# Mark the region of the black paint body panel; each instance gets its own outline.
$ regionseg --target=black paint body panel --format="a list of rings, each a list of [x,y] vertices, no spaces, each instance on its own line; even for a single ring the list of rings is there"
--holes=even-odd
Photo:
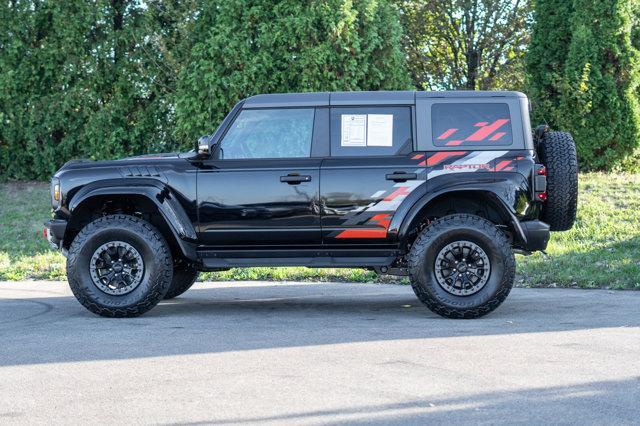
[[[123,160],[91,162],[69,162],[54,175],[61,185],[62,201],[53,207],[53,219],[68,222],[88,198],[118,193],[145,196],[157,206],[189,258],[197,257],[206,268],[252,265],[307,264],[311,266],[377,266],[390,263],[405,249],[415,222],[440,197],[458,193],[480,195],[499,206],[503,215],[512,224],[515,248],[540,250],[546,245],[544,224],[536,222],[540,214],[540,203],[536,202],[532,186],[537,158],[529,136],[528,111],[522,110],[527,98],[516,92],[361,92],[267,95],[259,95],[239,102],[211,137],[211,156],[205,157],[194,154],[166,154],[135,157]],[[315,108],[311,158],[237,160],[219,159],[218,144],[242,109],[287,108]],[[411,107],[413,148],[396,156],[330,157],[330,108],[380,106]],[[448,102],[507,101],[514,116],[514,143],[512,147],[436,148],[426,135],[429,128],[420,112],[442,99]],[[302,182],[286,182],[287,176],[305,176]],[[410,176],[405,180],[393,180],[394,173]],[[68,247],[71,242],[66,236],[61,245]]]
[[[280,159],[276,160],[221,160],[205,161],[199,171],[197,180],[198,191],[199,222],[197,227],[201,246],[308,244],[320,244],[320,216],[318,203],[320,183],[320,159]],[[293,184],[280,181],[280,177],[296,174],[310,177],[310,181]]]

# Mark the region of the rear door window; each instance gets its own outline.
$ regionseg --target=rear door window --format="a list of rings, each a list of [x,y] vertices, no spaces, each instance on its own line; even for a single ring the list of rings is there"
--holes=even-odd
[[[411,111],[410,107],[335,107],[331,109],[331,157],[350,156],[381,156],[405,154],[412,151],[412,138]]]
[[[512,145],[513,141],[512,123],[510,118],[509,107],[506,103],[438,103],[433,105],[431,110],[432,118],[432,134],[434,145],[440,147],[506,146]]]

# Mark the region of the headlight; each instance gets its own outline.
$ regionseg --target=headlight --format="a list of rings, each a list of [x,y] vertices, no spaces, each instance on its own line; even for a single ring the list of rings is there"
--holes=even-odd
[[[51,182],[51,198],[52,206],[55,207],[59,206],[61,199],[61,193],[60,180],[57,178],[53,178]]]

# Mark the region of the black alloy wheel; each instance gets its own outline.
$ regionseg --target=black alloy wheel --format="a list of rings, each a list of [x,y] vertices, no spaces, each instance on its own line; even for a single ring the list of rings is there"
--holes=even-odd
[[[463,296],[471,295],[481,290],[487,282],[490,274],[490,262],[488,257],[484,250],[478,245],[472,242],[463,240],[453,242],[444,247],[439,253],[435,261],[434,269],[435,275],[439,285],[448,292],[454,295]]]
[[[158,304],[168,292],[172,281],[173,271],[173,260],[170,248],[162,234],[151,224],[139,218],[127,215],[120,214],[103,216],[86,225],[75,237],[70,247],[67,259],[67,275],[71,289],[80,303],[93,313],[108,317],[133,317],[143,314]]]
[[[515,261],[510,241],[502,230],[495,224],[479,216],[467,214],[454,214],[437,219],[424,228],[412,245],[409,254],[409,269],[412,288],[419,300],[435,313],[448,318],[476,318],[487,314],[497,308],[506,298],[512,288],[515,276]]]
[[[141,283],[144,272],[144,263],[141,255],[134,247],[127,243],[122,241],[113,241],[104,244],[97,248],[92,257],[89,265],[92,281],[99,289],[108,294],[115,295],[123,295],[131,292]]]

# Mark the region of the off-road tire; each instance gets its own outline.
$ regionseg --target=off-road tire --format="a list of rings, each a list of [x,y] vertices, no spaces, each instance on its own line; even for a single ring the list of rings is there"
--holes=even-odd
[[[164,298],[165,300],[174,298],[182,294],[192,287],[196,280],[199,273],[193,264],[184,262],[175,266],[173,270],[173,278],[169,289]]]
[[[576,219],[578,190],[578,167],[575,143],[570,133],[551,131],[547,131],[541,138],[538,145],[538,152],[540,160],[547,170],[547,189],[548,197],[542,209],[541,220],[549,224],[551,231],[563,231],[571,229]]]
[[[95,220],[84,227],[73,240],[67,258],[67,275],[72,292],[80,303],[93,313],[106,317],[134,317],[145,313],[161,301],[168,290],[172,280],[173,262],[169,246],[164,238],[155,227],[143,220],[132,216],[118,214],[105,216]],[[129,293],[121,295],[112,295],[102,291],[92,281],[89,264],[94,251],[102,245],[111,241],[122,241],[134,247],[140,254],[144,263],[144,270],[142,280],[138,286]]]
[[[496,309],[507,297],[513,285],[515,274],[515,259],[508,239],[494,224],[479,216],[464,214],[454,214],[436,220],[423,229],[411,247],[409,255],[409,269],[411,285],[417,297],[432,311],[444,317],[458,319],[467,319],[481,317]],[[434,273],[436,257],[442,248],[453,242],[463,240],[470,241],[481,247],[488,256],[491,267],[487,283],[476,293],[464,296],[458,296],[446,291],[438,282]]]

